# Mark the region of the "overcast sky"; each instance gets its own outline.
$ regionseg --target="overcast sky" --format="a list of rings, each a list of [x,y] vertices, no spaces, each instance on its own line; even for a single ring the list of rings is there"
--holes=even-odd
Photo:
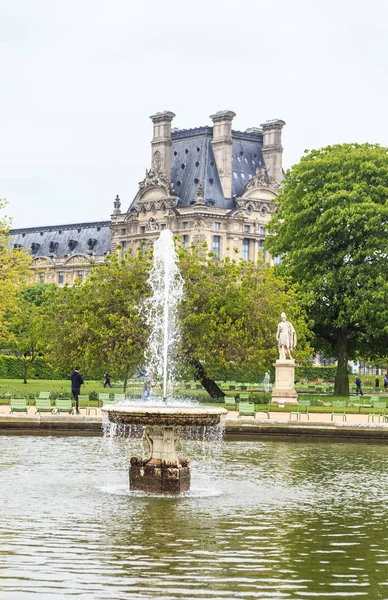
[[[377,142],[388,147],[388,63],[388,0],[266,0],[91,0],[0,0],[0,197],[8,198],[7,214],[13,217],[13,228],[109,219],[116,193],[120,195],[123,209],[128,207],[149,164],[152,124],[148,115],[167,109],[177,113],[172,125],[184,129],[211,123],[209,115],[224,108],[237,112],[232,128],[242,130],[276,117],[286,121],[283,138],[285,169],[299,160],[304,150],[341,142]]]

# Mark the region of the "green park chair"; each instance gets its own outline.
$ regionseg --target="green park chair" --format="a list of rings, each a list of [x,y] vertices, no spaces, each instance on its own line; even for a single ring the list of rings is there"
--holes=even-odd
[[[224,402],[225,408],[238,411],[238,398],[235,396],[229,396],[225,395],[223,401],[224,399]]]
[[[238,417],[245,416],[251,416],[256,417],[256,412],[255,407],[253,403],[245,402],[241,402],[240,400],[238,407]]]
[[[306,415],[307,416],[307,420],[309,420],[309,414],[310,400],[301,398],[299,400],[298,398],[298,403],[297,410],[295,411],[291,411],[289,416],[290,420],[292,419],[292,415],[296,415],[296,420],[301,420],[302,415]]]
[[[270,400],[266,408],[255,409],[256,416],[259,413],[263,413],[267,415],[267,419],[270,419],[271,401],[272,400]]]
[[[65,413],[74,414],[74,408],[73,410],[72,400],[69,398],[58,398],[55,400],[55,404],[56,414],[59,414],[63,412]]]
[[[123,393],[114,393],[113,396],[114,402],[118,402],[125,401],[126,399],[126,395]]]
[[[50,392],[41,392],[43,391],[39,392],[39,394],[38,398],[41,399],[50,398]]]
[[[79,408],[85,408],[86,415],[90,415],[90,412],[93,411],[97,414],[97,407],[92,405],[92,401],[90,399],[88,394],[84,394],[86,395],[79,395]]]
[[[378,410],[378,411],[377,415],[375,412],[368,414],[368,422],[369,422],[371,418],[372,422],[374,422],[374,417],[378,418],[378,422],[379,424],[381,419],[384,423],[387,419],[386,414],[386,402],[387,401],[376,398],[373,403],[373,408]]]
[[[49,397],[39,397],[35,399],[36,414],[44,413],[44,412],[53,414],[54,412],[54,408],[56,408],[51,405],[51,401]]]
[[[102,406],[112,404],[116,403],[115,402],[115,400],[110,398],[110,394],[108,393],[99,393],[98,395],[98,399],[101,407]]]
[[[331,414],[331,421],[334,421],[334,416],[342,416],[342,420],[346,422],[346,414],[347,400],[335,400],[337,401],[333,401],[332,406],[334,408],[341,408],[344,410],[338,412],[333,410]]]
[[[10,414],[17,412],[24,412],[28,415],[28,408],[26,398],[11,398],[9,402],[10,408]]]
[[[241,382],[236,384],[236,390],[243,391],[245,391],[249,388],[248,387],[246,383],[241,383]]]

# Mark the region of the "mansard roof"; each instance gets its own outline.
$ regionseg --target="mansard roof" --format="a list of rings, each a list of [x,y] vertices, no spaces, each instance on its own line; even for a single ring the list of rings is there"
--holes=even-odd
[[[180,200],[179,206],[188,206],[197,198],[197,188],[199,183],[203,183],[204,189],[204,197],[207,204],[213,204],[218,207],[230,209],[235,208],[235,196],[238,195],[255,173],[257,168],[265,165],[262,153],[263,136],[261,131],[248,132],[232,131],[232,165],[233,171],[232,198],[226,198],[223,193],[211,143],[213,136],[213,127],[205,126],[192,129],[182,130],[173,130],[172,135],[172,143],[171,180],[174,191]]]
[[[31,251],[34,256],[54,256],[61,258],[68,256],[75,253],[80,254],[93,255],[103,255],[109,253],[111,249],[111,242],[110,221],[101,221],[97,222],[37,227],[10,230],[9,234],[12,245]]]

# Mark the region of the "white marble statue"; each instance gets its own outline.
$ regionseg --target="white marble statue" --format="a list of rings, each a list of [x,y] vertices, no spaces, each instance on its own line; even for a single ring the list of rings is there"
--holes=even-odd
[[[279,323],[276,336],[276,339],[278,343],[279,351],[279,360],[281,361],[286,360],[287,356],[293,361],[291,354],[296,347],[297,343],[296,331],[293,326],[290,322],[286,320],[286,314],[283,312],[281,315],[282,321]]]

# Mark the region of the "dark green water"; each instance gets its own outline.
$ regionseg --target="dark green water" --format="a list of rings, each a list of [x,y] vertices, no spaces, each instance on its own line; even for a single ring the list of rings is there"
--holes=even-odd
[[[0,437],[0,599],[48,598],[139,599],[223,599],[366,598],[370,600],[388,598],[388,446],[299,442],[223,442],[221,460],[213,460],[211,466],[202,458],[196,460],[199,444],[192,444],[193,470],[192,493],[186,497],[164,498],[130,495],[127,490],[128,475],[118,451],[126,448],[123,440],[116,442],[116,450],[111,456],[99,438]]]

